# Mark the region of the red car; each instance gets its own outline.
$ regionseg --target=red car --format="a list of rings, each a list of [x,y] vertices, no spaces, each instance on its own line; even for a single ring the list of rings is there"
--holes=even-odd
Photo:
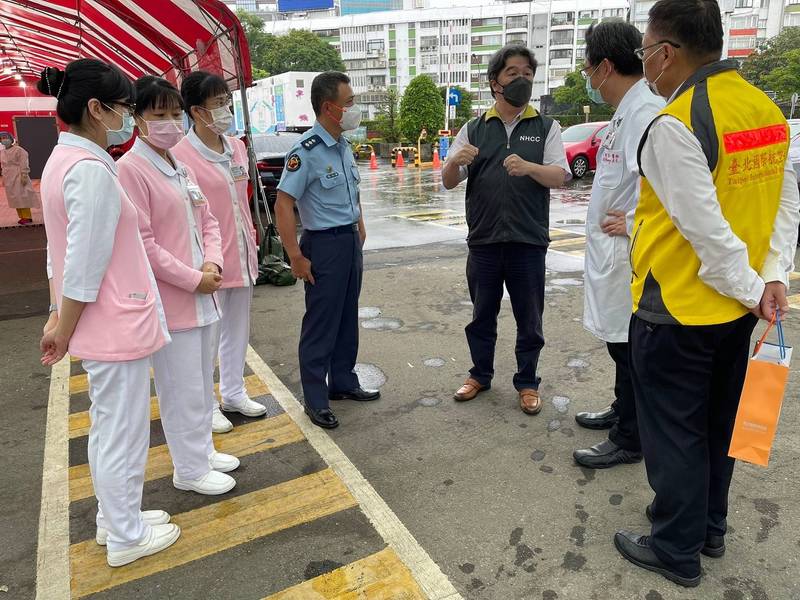
[[[608,121],[603,121],[574,125],[562,131],[562,138],[566,152],[567,161],[575,178],[582,178],[590,171],[596,170],[596,159],[597,153],[607,129]]]

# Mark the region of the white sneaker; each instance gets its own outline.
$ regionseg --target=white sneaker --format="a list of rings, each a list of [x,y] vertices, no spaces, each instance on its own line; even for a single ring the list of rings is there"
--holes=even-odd
[[[231,490],[236,484],[235,480],[229,475],[211,469],[207,474],[196,480],[180,480],[175,473],[173,476],[173,486],[179,490],[192,491],[205,495],[218,495],[223,494]]]
[[[219,405],[217,404],[213,407],[212,418],[212,433],[227,433],[233,429],[233,424],[221,413]]]
[[[238,458],[234,456],[215,451],[214,453],[209,456],[209,464],[212,469],[221,473],[226,473],[235,470],[240,466],[240,462]]]
[[[157,525],[166,524],[170,522],[170,516],[167,512],[160,510],[150,510],[142,512],[142,518],[145,523],[152,526]],[[106,528],[98,527],[96,534],[96,543],[101,546],[105,546],[107,543],[108,532]]]
[[[149,534],[144,540],[134,547],[123,550],[114,551],[110,550],[107,551],[107,562],[109,566],[114,567],[122,566],[133,562],[138,559],[155,554],[167,548],[176,542],[180,535],[180,528],[174,524],[169,523],[150,526]]]
[[[267,411],[267,407],[248,398],[239,406],[236,406],[225,404],[223,400],[221,404],[221,410],[227,412],[237,412],[249,417],[258,417],[264,415]]]

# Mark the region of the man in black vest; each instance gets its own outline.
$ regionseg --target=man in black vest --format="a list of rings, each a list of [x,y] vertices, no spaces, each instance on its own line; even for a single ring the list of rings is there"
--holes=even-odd
[[[453,395],[456,401],[469,401],[479,393],[490,388],[493,376],[497,323],[505,283],[517,325],[515,389],[519,392],[520,407],[526,414],[535,415],[543,408],[538,389],[541,379],[537,374],[538,359],[544,340],[542,331],[545,273],[545,256],[549,240],[549,189],[563,185],[570,175],[558,124],[540,114],[529,104],[537,63],[531,51],[524,46],[511,44],[501,49],[490,59],[487,75],[495,104],[490,110],[461,129],[452,146],[443,171],[443,185],[450,190],[467,178],[466,215],[468,230],[467,280],[473,307],[473,320],[465,329],[473,363],[467,382]]]

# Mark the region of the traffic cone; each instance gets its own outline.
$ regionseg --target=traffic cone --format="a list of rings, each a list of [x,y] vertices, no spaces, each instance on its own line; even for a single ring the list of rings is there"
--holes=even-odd
[[[377,170],[378,168],[377,159],[374,150],[371,153],[370,160],[370,164],[369,166],[370,170]]]
[[[436,147],[433,152],[433,154],[432,161],[433,159],[432,165],[433,169],[439,169],[441,168],[441,164],[438,150]]]
[[[405,165],[401,149],[397,151],[396,167],[404,167]]]

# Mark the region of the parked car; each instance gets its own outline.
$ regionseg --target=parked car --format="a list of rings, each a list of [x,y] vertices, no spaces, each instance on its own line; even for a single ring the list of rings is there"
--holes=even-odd
[[[273,211],[277,193],[277,186],[284,168],[287,154],[297,142],[302,134],[289,132],[280,132],[272,134],[253,134],[252,139],[260,178],[266,194],[269,207]]]
[[[353,146],[353,155],[356,160],[365,159],[369,159],[374,151],[374,147],[370,144],[358,144]]]
[[[579,124],[569,127],[562,132],[562,138],[566,152],[567,161],[575,178],[582,178],[590,171],[596,170],[596,156],[608,125],[608,121]]]

